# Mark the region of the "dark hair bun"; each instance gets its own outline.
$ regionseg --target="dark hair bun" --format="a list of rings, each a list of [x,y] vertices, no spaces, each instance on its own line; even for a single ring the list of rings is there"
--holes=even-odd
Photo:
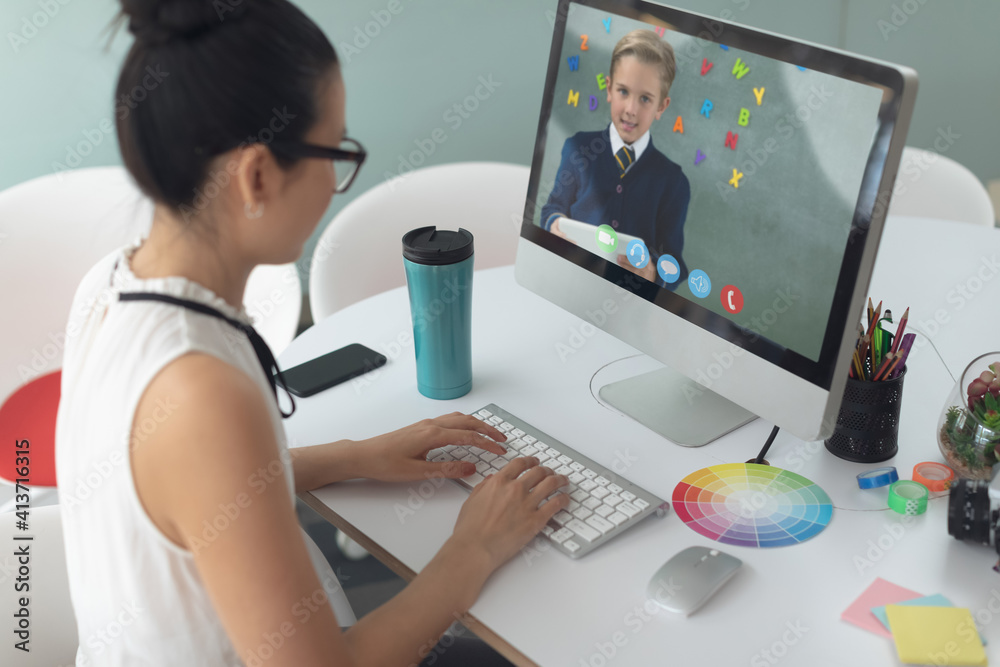
[[[190,39],[217,28],[227,21],[238,18],[245,12],[250,0],[121,0],[123,14],[129,18],[128,28],[137,40],[149,44],[161,44],[177,39]]]

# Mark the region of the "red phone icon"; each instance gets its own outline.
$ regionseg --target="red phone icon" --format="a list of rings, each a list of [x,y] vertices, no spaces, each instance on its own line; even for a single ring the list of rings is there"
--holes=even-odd
[[[729,312],[734,314],[738,313],[743,309],[744,301],[741,291],[736,287],[732,285],[727,285],[720,291],[720,299],[723,307]]]

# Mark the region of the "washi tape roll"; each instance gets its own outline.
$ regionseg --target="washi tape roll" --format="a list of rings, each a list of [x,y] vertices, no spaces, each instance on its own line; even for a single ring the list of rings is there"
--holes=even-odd
[[[886,486],[897,481],[899,478],[896,468],[892,466],[887,466],[865,471],[857,475],[857,481],[860,489],[868,489]]]
[[[949,489],[954,479],[954,472],[948,466],[935,462],[921,462],[914,466],[912,477],[913,481],[921,483],[933,492],[945,491]]]
[[[923,514],[927,508],[929,492],[926,486],[917,482],[906,480],[900,480],[889,486],[888,507],[898,513],[906,515],[916,515]]]

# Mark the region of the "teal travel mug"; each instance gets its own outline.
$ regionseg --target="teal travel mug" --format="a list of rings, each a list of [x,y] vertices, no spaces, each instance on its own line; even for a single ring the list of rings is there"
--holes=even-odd
[[[472,234],[463,228],[457,231],[437,230],[434,225],[410,231],[403,236],[403,255],[412,318],[418,389],[421,394],[434,399],[453,399],[464,395],[472,389],[471,352],[471,306],[474,252]]]

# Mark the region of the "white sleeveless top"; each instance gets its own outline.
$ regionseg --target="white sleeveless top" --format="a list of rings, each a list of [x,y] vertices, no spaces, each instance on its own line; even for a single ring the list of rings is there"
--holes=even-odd
[[[76,293],[68,322],[56,430],[56,461],[70,590],[79,632],[78,666],[194,665],[225,666],[242,664],[227,636],[200,577],[191,552],[174,544],[155,526],[139,502],[131,473],[129,440],[135,408],[148,383],[166,365],[189,351],[208,353],[248,373],[265,396],[293,504],[294,480],[281,416],[268,380],[246,335],[219,318],[158,301],[118,302],[118,292],[151,291],[203,303],[238,321],[252,323],[244,308],[235,309],[209,289],[183,277],[139,279],[131,272],[128,260],[141,243],[141,238],[103,258],[85,276]],[[302,533],[341,627],[357,621],[336,578],[320,550]],[[176,406],[163,403],[149,422],[137,425],[136,441],[156,429],[156,420],[167,419]]]

